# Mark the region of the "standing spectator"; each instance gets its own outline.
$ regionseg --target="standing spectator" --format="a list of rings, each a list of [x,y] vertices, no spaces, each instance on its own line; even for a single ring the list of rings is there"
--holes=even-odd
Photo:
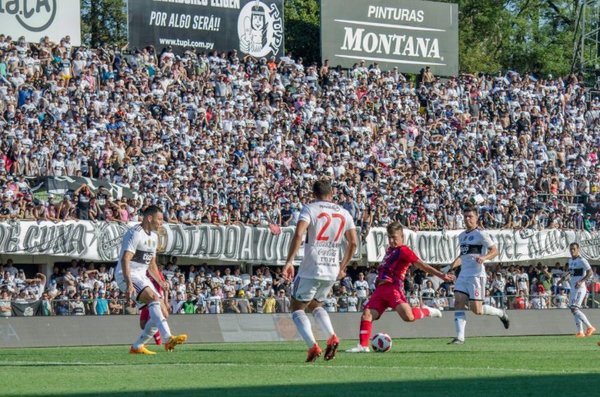
[[[102,315],[109,315],[110,313],[108,304],[108,300],[105,297],[105,292],[104,290],[100,290],[96,295],[96,296],[93,303],[93,314],[101,316]]]

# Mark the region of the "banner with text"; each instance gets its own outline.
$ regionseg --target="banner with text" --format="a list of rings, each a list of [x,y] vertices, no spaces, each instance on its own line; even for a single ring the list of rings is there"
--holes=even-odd
[[[1,32],[6,35],[11,35],[14,41],[23,35],[28,42],[39,43],[44,36],[48,36],[50,40],[57,43],[66,36],[70,36],[72,45],[79,46],[81,42],[81,25],[80,0],[12,0],[10,1],[0,1],[0,18]]]
[[[447,76],[457,74],[459,69],[458,50],[458,4],[453,4],[412,0],[321,0],[321,28],[322,60],[329,59],[331,66],[339,65],[349,68],[363,59],[369,64],[377,62],[383,70],[388,70],[397,67],[401,72],[418,73],[422,68],[429,66],[434,74]]]
[[[590,261],[600,261],[600,233],[581,231],[552,229],[540,230],[522,229],[524,230],[488,230],[489,234],[498,247],[499,255],[491,262],[516,262],[535,261],[551,259],[564,259],[570,257],[569,244],[576,241],[580,244],[582,255]],[[416,232],[404,229],[404,242],[425,262],[431,264],[449,264],[459,255],[458,238],[461,231],[457,230],[442,232]],[[366,241],[367,258],[369,262],[379,262],[383,259],[387,245],[387,233],[385,228],[374,228],[369,231]]]
[[[174,53],[181,53],[186,50],[207,51],[227,51],[235,49],[240,52],[240,58],[249,55],[257,58],[271,56],[283,56],[284,40],[283,0],[136,0],[128,2],[129,42],[129,48],[142,48],[152,44],[159,53],[163,48],[171,46]]]
[[[272,234],[268,227],[258,227],[231,225],[225,226],[207,224],[199,225],[165,224],[159,231],[159,241],[158,254],[195,258],[202,260],[217,260],[225,262],[238,262],[276,264],[283,264],[287,257],[287,251],[294,232],[294,227],[283,227],[280,234]],[[44,255],[77,258],[92,261],[117,261],[123,235],[132,224],[80,221],[70,221],[61,223],[25,221],[0,222],[0,254],[23,255]],[[302,257],[303,249],[301,248],[295,260],[299,261]],[[360,259],[360,244],[354,259]],[[345,250],[345,243],[340,250]]]

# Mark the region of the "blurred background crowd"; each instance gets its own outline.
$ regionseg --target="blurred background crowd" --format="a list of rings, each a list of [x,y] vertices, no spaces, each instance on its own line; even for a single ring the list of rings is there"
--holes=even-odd
[[[314,179],[327,175],[334,179],[335,199],[348,209],[364,233],[395,220],[414,230],[443,230],[464,228],[460,206],[467,202],[477,204],[485,228],[562,228],[599,231],[598,197],[600,188],[600,100],[577,75],[536,77],[509,72],[496,75],[468,74],[441,79],[425,67],[419,76],[408,76],[361,61],[348,71],[329,65],[306,64],[292,53],[280,59],[239,57],[235,50],[227,53],[189,51],[176,56],[169,47],[157,51],[153,48],[73,47],[68,36],[56,44],[44,37],[38,44],[0,34],[0,206],[0,219],[136,221],[141,210],[152,203],[160,205],[168,222],[194,224],[294,225]],[[281,279],[278,269],[259,267],[246,274],[234,267],[177,267],[176,259],[163,268],[171,284],[169,299],[175,313],[270,312],[289,310],[289,284]],[[42,299],[45,314],[112,314],[136,312],[133,302],[122,299],[114,283],[111,266],[76,263],[49,276],[24,274],[8,261],[1,271],[2,300]],[[540,264],[523,268],[503,266],[489,272],[489,300],[497,306],[517,308],[561,307],[569,282],[562,279],[564,263],[549,270]],[[375,269],[356,267],[335,289],[325,308],[338,311],[359,311],[373,287]],[[454,288],[417,272],[408,276],[405,290],[411,302],[452,308]],[[36,190],[38,178],[67,176],[92,178],[61,197]],[[95,188],[98,179],[134,191],[135,197],[116,197],[108,190]],[[0,303],[0,316],[10,312],[10,302]],[[597,277],[589,286],[594,292]]]
[[[600,188],[600,102],[576,75],[536,77],[509,72],[498,76],[465,74],[441,80],[427,68],[409,80],[396,70],[382,71],[376,63],[359,62],[349,71],[327,65],[305,64],[291,53],[279,60],[247,57],[240,59],[236,52],[175,54],[170,50],[72,47],[69,36],[55,44],[44,37],[38,44],[0,35],[0,125],[4,132],[0,145],[0,188],[2,192],[1,218],[64,220],[68,219],[135,220],[140,209],[152,203],[161,205],[169,222],[198,223],[293,224],[309,191],[312,179],[328,174],[336,181],[336,199],[348,208],[363,230],[397,220],[414,230],[460,229],[463,225],[459,207],[468,200],[478,205],[487,228],[566,228],[596,230],[598,226],[597,196]],[[85,186],[62,197],[31,195],[32,181],[43,177],[80,176],[104,180],[135,191],[138,199],[114,197]]]

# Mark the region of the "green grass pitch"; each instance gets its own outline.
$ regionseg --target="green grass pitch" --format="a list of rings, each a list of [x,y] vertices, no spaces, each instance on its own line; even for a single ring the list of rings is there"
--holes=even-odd
[[[447,345],[448,339],[395,339],[392,351],[387,353],[354,354],[344,353],[344,349],[354,346],[357,341],[344,341],[335,360],[326,362],[321,359],[311,364],[304,363],[306,348],[301,342],[270,343],[186,344],[169,354],[155,345],[149,347],[160,354],[152,356],[129,355],[127,346],[111,346],[23,349],[0,349],[0,395],[5,397],[28,396],[126,396],[218,396],[269,397],[330,396],[367,397],[388,396],[528,396],[600,396],[600,347],[596,344],[598,337],[577,339],[572,336],[534,337],[468,338],[465,346]]]

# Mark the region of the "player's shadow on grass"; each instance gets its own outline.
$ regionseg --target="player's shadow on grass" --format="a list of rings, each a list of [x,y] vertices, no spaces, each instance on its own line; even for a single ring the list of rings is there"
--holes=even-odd
[[[425,381],[370,382],[357,379],[356,383],[334,383],[335,379],[329,384],[287,385],[284,378],[281,385],[210,388],[199,387],[186,389],[158,390],[148,390],[137,392],[122,391],[116,392],[43,394],[43,389],[36,396],[59,397],[150,397],[212,397],[266,397],[270,396],[285,397],[368,397],[391,396],[458,396],[462,397],[477,396],[493,397],[520,396],[545,396],[596,395],[600,389],[600,374],[575,374],[534,376],[530,373],[524,373],[523,376],[472,378],[440,379]],[[25,394],[13,394],[5,397],[23,397]],[[308,374],[306,381],[311,382]],[[278,376],[275,372],[269,376]],[[257,377],[265,375],[257,373]],[[201,377],[197,383],[202,383]]]

